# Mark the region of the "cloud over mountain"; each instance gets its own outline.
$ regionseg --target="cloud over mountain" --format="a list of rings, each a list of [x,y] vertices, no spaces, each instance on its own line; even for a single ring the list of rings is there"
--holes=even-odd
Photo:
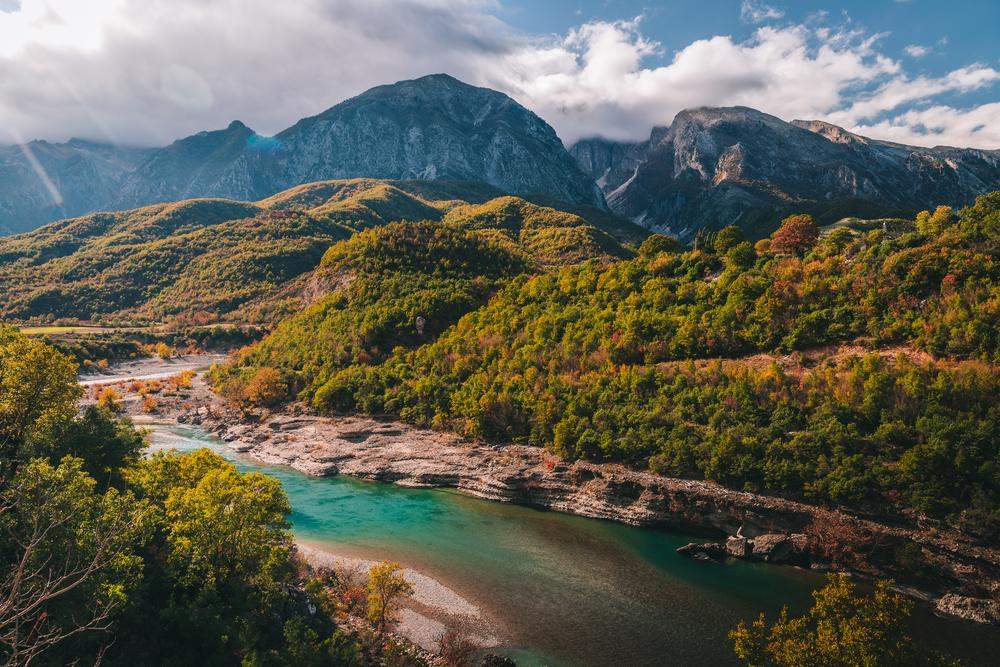
[[[707,36],[670,53],[643,31],[643,20],[586,22],[561,35],[537,36],[516,30],[503,20],[503,6],[494,0],[304,0],[290,4],[263,0],[28,0],[6,4],[0,15],[0,125],[14,130],[0,142],[39,137],[61,140],[73,136],[151,145],[207,127],[223,127],[237,117],[263,132],[276,131],[302,115],[320,110],[376,84],[441,71],[507,92],[550,122],[566,142],[595,133],[618,139],[644,139],[652,125],[668,125],[680,109],[705,105],[748,105],[784,118],[821,118],[871,136],[924,145],[947,143],[993,148],[1000,146],[1000,112],[996,103],[965,107],[954,96],[994,86],[1000,73],[988,64],[970,63],[939,76],[915,74],[881,48],[880,36],[818,16],[797,25],[782,18],[781,11],[761,2],[744,2],[742,16],[756,27],[748,40],[726,35]]]

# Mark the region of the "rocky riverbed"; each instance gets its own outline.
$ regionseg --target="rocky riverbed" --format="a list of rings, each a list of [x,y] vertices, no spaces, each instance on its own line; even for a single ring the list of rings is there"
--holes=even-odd
[[[702,533],[713,540],[684,546],[687,555],[708,560],[739,558],[818,569],[845,569],[867,577],[891,576],[909,585],[901,590],[927,601],[940,612],[983,623],[1000,623],[1000,549],[980,543],[945,526],[915,520],[909,525],[892,525],[785,499],[731,490],[710,482],[669,478],[616,465],[561,460],[538,448],[515,445],[493,445],[395,422],[359,416],[320,417],[297,405],[282,413],[242,412],[224,405],[197,377],[190,389],[160,403],[160,416],[203,427],[235,449],[266,463],[287,465],[308,474],[320,476],[341,474],[413,487],[450,487],[479,498],[521,504],[646,527],[668,528]],[[139,398],[129,396],[126,404],[135,412]],[[919,581],[911,581],[915,566],[921,573]]]

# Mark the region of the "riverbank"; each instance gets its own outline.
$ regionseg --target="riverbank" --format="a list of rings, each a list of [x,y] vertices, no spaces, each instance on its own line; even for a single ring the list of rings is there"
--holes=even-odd
[[[617,465],[562,461],[537,448],[512,445],[497,446],[394,422],[362,417],[317,417],[298,405],[281,414],[245,413],[226,407],[197,377],[190,389],[160,404],[159,417],[199,426],[215,434],[234,450],[269,464],[286,465],[313,476],[346,475],[411,487],[451,487],[474,497],[553,510],[640,526],[702,533],[718,540],[688,548],[692,556],[707,558],[739,558],[818,569],[846,569],[866,577],[892,577],[908,583],[903,591],[928,603],[939,612],[983,623],[1000,623],[1000,551],[940,525],[917,522],[910,526],[890,525],[784,499],[734,491],[709,482],[667,478]],[[924,574],[921,581],[908,581],[916,564]],[[139,397],[127,397],[130,410],[135,411]]]
[[[200,354],[179,355],[166,359],[151,357],[118,363],[106,368],[91,365],[88,372],[79,376],[79,383],[83,386],[111,384],[128,380],[148,380],[165,378],[186,371],[198,371],[206,369],[215,363],[219,363],[227,359],[227,355],[223,354],[202,353]]]
[[[398,623],[394,631],[426,651],[436,654],[440,648],[440,640],[446,631],[455,631],[481,649],[493,648],[500,644],[495,627],[480,608],[438,580],[412,568],[404,567],[403,575],[413,588],[413,593],[403,604]],[[312,566],[366,573],[378,561],[334,553],[300,540],[295,544],[301,556]]]

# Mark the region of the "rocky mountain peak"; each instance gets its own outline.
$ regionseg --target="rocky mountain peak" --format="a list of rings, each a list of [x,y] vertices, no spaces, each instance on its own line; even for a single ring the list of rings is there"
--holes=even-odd
[[[790,124],[795,126],[818,134],[835,143],[848,144],[867,144],[868,140],[864,137],[850,132],[836,125],[824,121],[814,120],[792,120]]]
[[[977,195],[1000,187],[1000,153],[975,149],[923,148],[869,139],[823,121],[786,121],[748,107],[703,107],[680,111],[668,129],[654,129],[649,140],[636,145],[589,139],[570,148],[582,168],[600,182],[612,210],[646,226],[690,238],[701,228],[717,229],[735,223],[754,236],[770,232],[783,215],[793,212],[810,212],[826,223],[848,215],[873,216],[909,215],[940,203],[959,205],[971,202]]]

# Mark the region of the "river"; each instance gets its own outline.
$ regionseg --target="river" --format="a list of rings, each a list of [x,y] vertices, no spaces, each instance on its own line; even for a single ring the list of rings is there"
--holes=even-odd
[[[441,581],[482,608],[497,626],[508,653],[521,665],[735,665],[726,633],[739,619],[752,617],[762,610],[772,616],[786,603],[794,613],[809,607],[811,589],[823,583],[820,575],[798,569],[738,561],[723,564],[699,562],[678,556],[674,550],[695,537],[480,500],[445,490],[411,489],[341,477],[313,478],[284,467],[266,466],[235,454],[197,428],[163,424],[152,429],[152,447],[186,449],[209,446],[244,469],[260,470],[281,480],[292,505],[291,521],[296,539],[337,554],[398,561]],[[916,624],[942,648],[960,651],[977,664],[976,653],[996,655],[1000,642],[995,636],[984,643],[986,631],[968,624],[920,614]]]

